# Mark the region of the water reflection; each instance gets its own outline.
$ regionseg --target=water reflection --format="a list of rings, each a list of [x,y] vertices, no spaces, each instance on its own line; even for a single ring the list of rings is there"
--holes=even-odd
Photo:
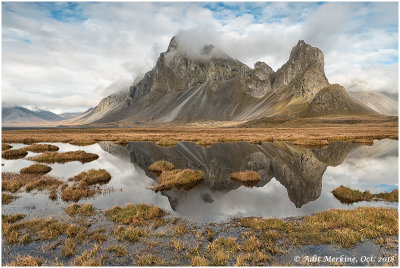
[[[397,203],[373,202],[362,202],[349,205],[342,204],[330,194],[334,188],[343,185],[353,188],[375,192],[390,191],[397,186],[398,170],[398,142],[394,140],[376,141],[373,146],[364,146],[341,142],[333,143],[324,148],[312,149],[300,148],[284,142],[265,143],[258,145],[246,143],[232,143],[214,144],[206,149],[189,142],[182,142],[171,148],[159,147],[153,143],[141,142],[133,142],[124,147],[110,142],[104,142],[83,147],[59,143],[51,143],[60,147],[60,152],[79,150],[99,154],[99,159],[89,163],[72,162],[63,164],[50,164],[52,171],[48,174],[65,180],[91,168],[104,168],[113,176],[107,187],[113,187],[115,191],[86,200],[81,200],[80,203],[89,202],[99,209],[106,209],[116,205],[123,206],[126,202],[155,204],[177,216],[192,217],[200,221],[223,221],[231,217],[248,216],[278,217],[299,216],[334,208],[353,208],[359,206],[397,206]],[[187,168],[204,170],[206,177],[203,182],[189,191],[181,191],[173,190],[156,193],[149,189],[156,178],[154,174],[148,171],[148,166],[159,160],[166,160],[172,162],[179,169]],[[20,198],[3,207],[6,213],[27,213],[27,207],[36,207],[29,211],[29,215],[58,215],[62,209],[70,204],[59,199],[56,202],[49,200],[46,193],[18,193]],[[230,179],[231,172],[253,170],[259,173],[261,180],[255,187],[248,188]],[[13,160],[3,160],[3,171],[15,172],[34,163],[25,159]]]
[[[360,172],[358,166],[363,165],[364,173],[368,173],[373,180],[377,179],[373,170],[386,172],[386,178],[380,179],[380,185],[384,184],[394,188],[397,182],[397,141],[386,140],[377,142],[374,146],[364,146],[343,142],[330,143],[327,147],[315,149],[300,148],[287,143],[280,142],[257,145],[246,143],[218,143],[206,148],[197,146],[193,143],[187,142],[182,142],[171,148],[160,147],[151,142],[133,142],[124,147],[119,146],[112,143],[100,143],[103,150],[132,162],[145,172],[147,176],[156,179],[155,175],[147,170],[150,164],[160,160],[166,160],[173,163],[178,169],[189,168],[205,171],[206,177],[202,184],[187,192],[174,190],[166,191],[161,194],[167,196],[172,208],[181,215],[207,217],[214,213],[226,216],[251,215],[258,215],[265,216],[267,207],[269,209],[268,216],[292,216],[321,210],[324,206],[341,207],[329,192],[341,184],[358,188],[362,184],[369,187],[375,187],[359,176],[353,176]],[[231,173],[245,170],[254,170],[260,175],[261,181],[253,188],[249,189],[230,179]],[[316,208],[312,201],[320,199],[323,186],[323,177],[327,179],[326,186],[330,189],[324,193],[323,202],[313,202],[318,204]],[[349,160],[341,169],[342,164],[349,155]],[[292,204],[288,203],[284,196],[288,196]],[[332,186],[332,175],[336,181]],[[388,165],[392,165],[391,171],[388,170]],[[342,178],[337,178],[337,174],[341,174]],[[369,165],[372,160],[375,165]]]

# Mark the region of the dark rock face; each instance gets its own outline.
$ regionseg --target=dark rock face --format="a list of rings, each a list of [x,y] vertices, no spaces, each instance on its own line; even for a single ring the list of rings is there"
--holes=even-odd
[[[301,115],[304,116],[332,115],[338,115],[365,114],[370,114],[375,113],[366,107],[362,106],[351,99],[344,88],[338,84],[334,84],[326,87],[319,91],[307,108]]]
[[[329,84],[324,72],[324,57],[322,51],[305,43],[302,39],[291,51],[289,60],[275,72],[266,63],[257,62],[253,69],[237,60],[233,59],[210,44],[206,45],[199,51],[191,51],[191,48],[185,48],[180,44],[179,37],[173,37],[166,52],[161,53],[154,68],[145,74],[139,82],[132,84],[127,95],[113,95],[104,99],[92,112],[85,117],[84,123],[108,123],[120,121],[125,125],[132,125],[138,122],[155,123],[186,122],[211,120],[222,121],[231,120],[238,121],[268,116],[295,116],[304,110],[322,88],[326,88]],[[319,97],[319,103],[328,99]]]
[[[254,186],[261,187],[270,182],[273,177],[287,189],[289,198],[298,208],[311,201],[318,199],[321,193],[322,177],[328,165],[337,165],[343,162],[348,153],[358,146],[339,143],[331,145],[324,149],[310,149],[300,148],[284,143],[264,143],[260,145],[255,145],[243,142],[239,143],[218,143],[206,148],[201,147],[189,142],[181,142],[176,146],[169,148],[160,147],[151,142],[133,142],[123,147],[108,142],[104,142],[99,144],[102,149],[116,156],[126,159],[130,157],[130,161],[145,171],[148,176],[157,181],[157,177],[147,169],[153,163],[160,160],[171,161],[178,170],[188,168],[202,170],[206,176],[201,187],[206,188],[210,192],[226,193],[241,186],[238,182],[233,181],[230,177],[233,172],[249,170],[256,171],[262,179]],[[163,192],[169,199],[173,208],[178,206],[184,195],[187,199],[190,192],[171,190]],[[212,202],[212,198],[208,196],[205,202]]]

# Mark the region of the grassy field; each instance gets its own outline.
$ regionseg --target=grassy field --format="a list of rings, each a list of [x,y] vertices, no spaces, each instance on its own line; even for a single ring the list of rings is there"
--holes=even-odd
[[[370,121],[366,120],[344,121],[345,123],[334,123],[338,121],[332,120],[327,123],[322,123],[314,120],[296,120],[280,123],[276,123],[267,124],[261,128],[257,127],[245,128],[216,126],[216,127],[194,125],[184,126],[121,128],[64,129],[17,130],[3,130],[2,135],[2,142],[7,143],[42,142],[69,142],[73,144],[87,144],[87,141],[113,141],[117,143],[126,143],[126,141],[153,141],[159,144],[174,144],[178,141],[192,141],[200,144],[210,144],[216,142],[246,141],[253,142],[270,141],[274,140],[285,141],[294,141],[300,144],[308,144],[313,141],[318,141],[317,144],[324,144],[329,141],[340,140],[345,140],[357,142],[367,142],[376,139],[391,138],[398,139],[398,123],[397,118],[390,120],[382,120]]]

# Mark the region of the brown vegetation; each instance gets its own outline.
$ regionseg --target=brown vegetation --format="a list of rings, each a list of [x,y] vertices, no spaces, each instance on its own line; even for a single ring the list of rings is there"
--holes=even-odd
[[[51,171],[52,169],[52,168],[46,165],[40,164],[34,164],[30,166],[22,169],[21,168],[20,173],[26,174],[24,173],[39,174],[45,174]]]
[[[350,204],[357,202],[364,201],[379,201],[398,202],[398,189],[396,189],[389,193],[384,193],[372,194],[368,191],[360,192],[362,191],[351,189],[342,185],[332,191],[333,195],[341,202],[343,203]]]
[[[24,256],[18,255],[14,261],[10,263],[5,263],[4,266],[41,266],[43,262],[40,258],[36,258],[30,255],[26,255]]]
[[[72,216],[77,215],[90,216],[95,214],[95,210],[93,206],[93,205],[87,203],[85,204],[81,205],[75,204],[73,204],[66,208],[65,210],[68,214]]]
[[[281,141],[310,140],[322,140],[333,141],[338,140],[349,141],[364,138],[369,140],[398,137],[398,125],[397,118],[390,120],[373,119],[369,120],[361,119],[357,120],[337,118],[332,117],[323,121],[314,118],[300,119],[289,119],[284,122],[272,123],[263,124],[263,127],[246,128],[224,127],[173,126],[167,127],[127,128],[104,128],[82,129],[54,129],[32,130],[3,130],[2,141],[9,143],[20,143],[28,138],[32,138],[36,141],[47,142],[69,142],[72,140],[83,140],[110,141],[124,140],[135,141],[188,141],[212,143],[220,141],[251,141],[255,140],[264,141],[270,141],[274,140]]]
[[[124,208],[116,206],[109,210],[105,211],[105,216],[111,220],[118,223],[125,224],[140,225],[149,224],[149,221],[165,216],[165,212],[161,209],[153,205],[141,204],[135,204],[127,203]]]
[[[15,199],[19,197],[15,196],[5,193],[2,193],[2,204],[5,205],[3,204],[8,204],[12,202]]]
[[[199,170],[195,170],[187,169],[181,170],[177,169],[179,170],[163,171],[159,178],[159,183],[151,188],[155,191],[159,191],[168,190],[174,188],[181,190],[188,190],[199,184],[204,178],[204,172]]]
[[[2,191],[8,191],[14,193],[18,191],[23,187],[25,187],[25,190],[28,192],[35,189],[41,191],[47,189],[53,191],[57,190],[58,186],[62,184],[62,181],[56,178],[49,176],[43,176],[35,174],[19,174],[15,173],[3,172],[2,175]]]
[[[76,202],[83,198],[93,197],[96,194],[101,192],[101,189],[97,187],[98,188],[89,187],[96,184],[104,184],[108,183],[112,176],[105,170],[101,169],[98,170],[92,169],[86,172],[82,172],[74,177],[68,180],[76,181],[71,185],[67,185],[62,188],[62,193],[61,198],[65,201],[72,201]]]
[[[2,158],[7,159],[18,159],[23,158],[29,153],[24,149],[10,149],[12,150],[7,150],[2,152]]]
[[[109,182],[111,178],[111,176],[106,170],[102,169],[94,170],[96,169],[91,169],[89,170],[81,173],[72,178],[74,180],[72,181],[77,181],[81,184],[91,185],[98,184],[105,184]]]
[[[160,172],[165,171],[169,171],[175,169],[175,166],[171,163],[167,161],[161,160],[162,161],[158,161],[149,166],[148,170],[149,169],[151,171]]]
[[[53,163],[63,163],[73,161],[80,161],[81,163],[85,163],[90,162],[97,159],[98,155],[90,153],[88,153],[84,151],[73,151],[69,152],[60,153],[52,152],[46,152],[42,154],[35,156],[29,158],[29,160],[38,161],[36,162]]]
[[[72,145],[82,146],[86,146],[91,145],[96,143],[96,141],[92,140],[75,140],[68,142]]]
[[[59,149],[60,148],[54,145],[46,144],[38,144],[36,143],[29,146],[23,148],[24,150],[34,152],[41,152],[54,151],[58,151]]]
[[[241,172],[236,172],[231,174],[231,178],[234,180],[244,183],[250,182],[258,182],[260,179],[260,177],[257,172],[253,171],[245,171]]]
[[[8,150],[12,148],[12,146],[10,144],[6,143],[2,143],[2,151]]]

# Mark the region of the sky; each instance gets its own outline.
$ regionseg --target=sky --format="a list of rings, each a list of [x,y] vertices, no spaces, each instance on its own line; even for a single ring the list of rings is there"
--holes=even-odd
[[[98,104],[101,99],[118,90],[128,87],[136,77],[152,69],[160,53],[166,51],[170,40],[175,35],[185,36],[195,45],[212,44],[232,57],[238,59],[252,68],[257,61],[264,61],[276,71],[288,60],[291,49],[300,40],[321,49],[325,56],[325,72],[330,83],[339,83],[349,91],[375,91],[398,94],[398,3],[325,2],[234,2],[230,3],[206,2],[191,3],[177,2],[134,3],[124,2],[2,2],[2,106],[20,105],[25,107],[40,106],[57,113],[83,111]]]

